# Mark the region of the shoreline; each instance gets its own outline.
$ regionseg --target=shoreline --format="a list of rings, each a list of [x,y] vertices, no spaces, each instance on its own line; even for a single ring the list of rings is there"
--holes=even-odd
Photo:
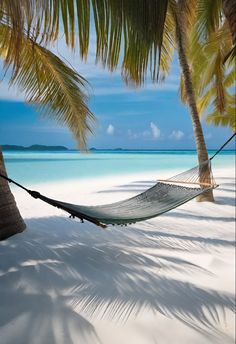
[[[171,178],[188,170],[181,168],[169,168],[156,171],[154,170],[148,170],[140,172],[135,173],[131,171],[131,172],[118,173],[103,175],[93,176],[83,177],[85,176],[79,177],[75,177],[63,179],[51,180],[39,182],[34,182],[30,184],[34,186],[40,185],[39,186],[44,184],[46,185],[50,184],[54,185],[58,183],[66,184],[70,182],[78,182],[82,181],[85,182],[89,182],[94,179],[101,182],[105,180],[121,178],[123,180],[125,179],[130,180],[138,178],[142,178],[145,177],[153,179],[155,177],[156,179],[160,178],[164,178],[164,176],[168,176],[165,178]],[[212,168],[212,172],[214,176],[220,177],[223,173],[227,173],[227,175],[231,171],[235,170],[235,166],[233,163],[226,166],[222,167],[217,166]],[[189,168],[190,171],[192,167],[193,168],[198,166],[196,165]],[[15,187],[13,184],[12,186],[14,189]]]
[[[8,153],[8,152],[19,153],[25,152],[34,153],[48,153],[60,153],[75,152],[83,154],[89,153],[104,152],[118,152],[116,153],[123,152],[155,152],[194,152],[196,155],[196,149],[174,149],[176,148],[170,149],[172,148],[166,149],[148,149],[116,148],[112,149],[106,148],[92,148],[94,147],[89,148],[87,152],[85,152],[75,149],[65,147],[66,149],[57,150],[49,149],[29,149],[29,147],[24,147],[24,149],[9,149],[3,148],[2,151]],[[217,148],[212,148],[206,150],[209,152],[216,152],[219,148],[218,146]],[[234,148],[230,149],[224,149],[224,152],[235,152]]]
[[[123,154],[101,155],[82,156],[76,155],[72,158],[69,154],[62,155],[50,154],[44,153],[39,156],[38,154],[34,155],[30,154],[30,159],[26,158],[27,154],[14,155],[6,157],[5,163],[9,177],[24,185],[31,187],[44,184],[65,183],[72,181],[76,183],[80,179],[84,184],[87,180],[91,182],[98,180],[116,178],[116,177],[129,179],[129,176],[141,177],[146,176],[151,179],[153,174],[155,179],[158,177],[164,179],[168,176],[172,176],[197,166],[196,157],[182,154],[178,155],[173,154],[170,156],[161,155],[155,158],[151,155],[141,154],[139,155],[131,154],[131,156]],[[225,154],[219,159],[214,160],[213,165],[213,174],[216,169],[222,166],[229,168],[233,167],[233,163],[236,158],[232,155]]]
[[[179,168],[171,169],[167,169],[160,170],[156,172],[151,170],[137,173],[130,172],[130,173],[115,174],[103,176],[98,175],[97,177],[91,176],[74,178],[74,177],[66,179],[60,179],[52,181],[43,181],[39,183],[35,182],[29,184],[32,187],[48,187],[52,186],[55,187],[59,185],[63,185],[64,186],[73,183],[79,184],[81,182],[86,182],[91,183],[91,181],[96,180],[92,183],[96,184],[99,182],[103,184],[108,183],[123,181],[131,182],[136,180],[134,179],[143,179],[143,178],[151,180],[156,180],[165,178],[169,178],[182,173],[186,170]],[[235,168],[233,164],[231,165],[233,166],[219,167],[212,168],[214,178],[221,178],[225,173],[230,174]],[[18,188],[14,185],[10,185],[14,191]]]

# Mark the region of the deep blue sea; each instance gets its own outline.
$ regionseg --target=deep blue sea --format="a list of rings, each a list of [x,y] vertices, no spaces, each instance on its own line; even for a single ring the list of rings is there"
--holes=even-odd
[[[120,151],[112,151],[97,151],[86,153],[81,153],[77,151],[53,152],[18,151],[4,152],[4,157],[9,177],[21,183],[31,184],[62,180],[92,178],[99,176],[104,176],[121,175],[155,171],[155,174],[163,170],[185,170],[194,166],[197,164],[196,151],[177,151],[173,150],[165,151],[134,151],[130,150]],[[235,163],[235,152],[225,150],[218,155],[213,161],[213,167],[233,167]],[[214,151],[209,151],[209,156],[213,155]]]

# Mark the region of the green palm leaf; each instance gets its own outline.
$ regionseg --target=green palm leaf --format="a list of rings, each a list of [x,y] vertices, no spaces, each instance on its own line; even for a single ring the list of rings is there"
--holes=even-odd
[[[36,105],[41,114],[51,117],[59,123],[67,126],[79,141],[81,147],[85,147],[87,133],[92,131],[92,126],[94,121],[94,117],[87,107],[88,96],[86,91],[87,83],[77,72],[70,68],[54,54],[50,51],[36,43],[24,34],[21,38],[21,48],[18,59],[18,65],[17,69],[13,70],[10,84],[16,84],[26,95],[26,101]],[[0,24],[0,55],[5,61],[5,68],[9,67],[10,63],[14,58],[15,51],[10,44],[14,32],[8,25]],[[6,56],[11,57],[6,61]]]
[[[212,123],[216,125],[227,125],[233,128],[234,126],[231,115],[229,115],[233,107],[235,110],[235,105],[230,103],[229,99],[235,91],[234,87],[235,81],[235,63],[234,58],[226,59],[232,48],[232,39],[227,20],[216,21],[209,26],[209,30],[206,33],[205,38],[199,34],[199,21],[203,19],[198,17],[189,37],[189,42],[187,46],[188,50],[188,58],[191,65],[191,72],[199,113],[202,117],[207,111],[211,111],[206,118],[208,123]],[[181,99],[185,102],[187,101],[183,81],[181,79]],[[202,14],[207,15],[203,10]],[[200,1],[200,6],[201,4],[205,1]],[[222,115],[222,121],[220,118]]]
[[[222,16],[222,0],[198,0],[197,15],[197,22],[196,20],[197,27],[198,39],[202,41],[206,40],[208,36],[210,33],[215,31],[219,28]]]
[[[19,46],[14,55],[10,55],[6,59],[18,68],[18,57],[21,34],[25,34],[39,44],[44,46],[49,42],[58,38],[59,32],[59,23],[63,24],[60,29],[64,32],[65,40],[70,47],[75,48],[76,37],[79,38],[80,54],[82,58],[87,58],[89,43],[90,21],[93,14],[97,39],[97,60],[99,60],[111,70],[116,68],[122,55],[122,72],[125,80],[139,84],[143,82],[149,68],[153,80],[158,80],[159,67],[163,68],[164,74],[168,69],[168,62],[172,58],[173,42],[173,28],[168,32],[170,25],[170,20],[166,21],[166,17],[169,0],[135,0],[130,1],[124,0],[35,0],[1,0],[0,5],[0,22],[8,25],[13,31],[14,44]],[[163,58],[161,58],[161,47],[163,47]]]

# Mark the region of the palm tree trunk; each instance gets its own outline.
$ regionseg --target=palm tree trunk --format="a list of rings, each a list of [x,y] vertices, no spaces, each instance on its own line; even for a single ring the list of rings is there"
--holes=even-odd
[[[229,24],[229,26],[232,36],[233,43],[235,46],[236,42],[236,4],[235,0],[223,0],[222,3],[223,8],[223,12]]]
[[[26,226],[20,214],[18,209],[13,195],[11,191],[7,181],[0,177],[0,240],[3,240],[17,233],[24,231]],[[0,173],[6,176],[6,171],[3,158],[2,152],[0,150]]]
[[[198,158],[199,165],[208,160],[208,155],[203,134],[202,127],[200,122],[199,115],[195,99],[195,95],[192,82],[189,64],[188,64],[185,45],[185,26],[182,20],[183,16],[180,10],[180,6],[177,5],[176,18],[176,38],[178,49],[178,53],[180,64],[182,70],[184,82],[188,103],[190,109],[193,128]],[[200,176],[200,182],[211,180],[211,172],[208,165],[201,171],[199,171]],[[198,197],[197,201],[214,201],[213,192],[211,190],[204,193]]]

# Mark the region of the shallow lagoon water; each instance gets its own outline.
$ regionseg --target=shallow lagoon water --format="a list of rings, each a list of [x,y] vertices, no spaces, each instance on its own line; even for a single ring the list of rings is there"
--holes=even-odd
[[[196,151],[112,151],[97,151],[86,153],[81,153],[77,151],[56,152],[14,151],[4,152],[4,156],[5,162],[9,176],[21,183],[31,184],[62,180],[92,178],[106,176],[122,175],[147,172],[154,172],[158,177],[158,171],[169,170],[184,170],[191,168],[197,164]],[[235,165],[235,156],[233,151],[224,151],[213,160],[213,167],[230,167]],[[209,151],[209,156],[213,155],[215,151]]]

